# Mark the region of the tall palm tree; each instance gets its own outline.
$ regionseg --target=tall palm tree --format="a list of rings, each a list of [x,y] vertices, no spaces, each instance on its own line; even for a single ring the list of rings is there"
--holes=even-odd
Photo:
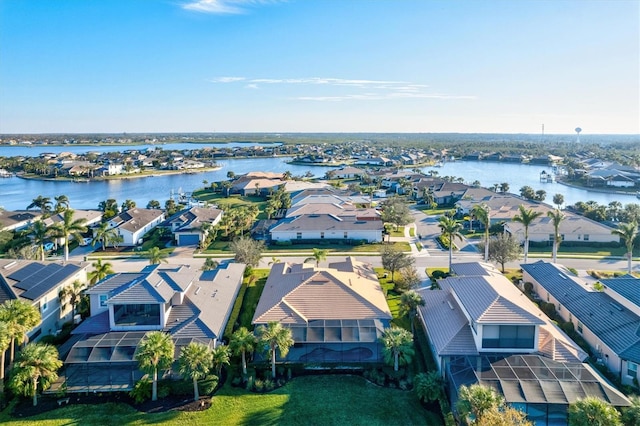
[[[65,195],[62,195],[54,197],[55,203],[54,211],[57,213],[60,213],[69,208],[70,204],[69,198]]]
[[[173,362],[173,358],[175,347],[174,343],[169,334],[159,331],[152,331],[147,333],[143,339],[139,343],[135,353],[135,358],[138,362],[141,369],[149,374],[152,374],[152,401],[157,401],[157,383],[159,370],[168,370]]]
[[[59,359],[59,354],[57,349],[52,345],[40,343],[29,343],[21,352],[16,362],[15,368],[12,374],[10,385],[14,392],[28,396],[32,396],[33,400],[33,406],[37,406],[37,392],[39,387],[45,390],[49,388],[53,382],[57,380],[58,376],[57,371],[63,364]]]
[[[41,261],[44,261],[45,256],[44,245],[50,233],[50,228],[45,225],[43,221],[37,220],[30,225],[29,230],[29,235],[33,237],[33,240],[37,247],[38,256]]]
[[[7,323],[11,340],[10,351],[10,365],[13,363],[15,354],[15,343],[17,339],[20,342],[26,341],[28,332],[41,322],[41,315],[38,309],[34,306],[25,301],[18,299],[13,299],[4,302],[0,307],[0,321]]]
[[[78,280],[74,280],[72,284],[62,288],[59,292],[59,297],[61,308],[61,313],[66,309],[67,303],[71,305],[71,313],[72,317],[74,316],[76,311],[76,307],[80,301],[82,296],[82,293],[85,287],[85,284]]]
[[[212,364],[216,371],[216,374],[220,377],[223,366],[230,364],[230,350],[228,346],[223,345],[219,345],[212,350]]]
[[[462,226],[455,220],[448,216],[444,215],[439,218],[438,226],[441,230],[442,234],[448,238],[449,244],[449,270],[451,270],[452,260],[452,254],[454,243],[454,239],[456,238],[462,241],[462,234],[459,232],[462,230]]]
[[[102,259],[98,259],[92,263],[93,271],[89,272],[88,275],[90,285],[94,285],[98,282],[103,279],[107,276],[115,273],[112,267],[112,264],[108,262],[103,263]]]
[[[162,252],[160,248],[156,247],[152,247],[146,252],[145,257],[150,260],[149,261],[150,264],[153,264],[168,263],[166,259],[168,256],[166,253]]]
[[[489,257],[489,239],[490,217],[490,209],[488,205],[483,203],[474,206],[472,210],[474,216],[483,224],[484,228],[484,238],[485,246],[484,261],[487,262]]]
[[[27,211],[28,210],[34,207],[40,209],[41,213],[45,214],[51,211],[52,207],[52,203],[50,197],[43,197],[42,195],[38,195],[27,207]]]
[[[113,242],[118,235],[118,231],[114,228],[110,227],[109,223],[103,221],[94,231],[94,235],[90,245],[94,246],[98,243],[100,243],[103,251],[104,251],[109,243]]]
[[[192,379],[194,388],[194,400],[199,401],[198,380],[204,377],[209,372],[213,362],[212,352],[209,347],[203,344],[195,342],[192,342],[182,348],[178,361],[178,371],[184,378],[188,377]]]
[[[400,364],[409,364],[415,352],[413,346],[413,335],[408,331],[404,329],[396,327],[386,328],[381,337],[380,340],[384,346],[384,352],[385,362],[386,362],[394,367],[394,371],[398,371]]]
[[[473,419],[479,419],[487,412],[491,410],[501,408],[504,404],[504,398],[500,395],[491,387],[479,384],[474,384],[469,386],[462,385],[459,390],[459,399],[456,407],[461,416],[466,420]]]
[[[524,263],[527,263],[528,256],[529,242],[529,227],[533,222],[536,219],[542,215],[542,212],[538,212],[531,209],[526,209],[524,205],[520,204],[519,207],[519,213],[514,216],[512,220],[515,222],[521,223],[524,227],[525,242],[524,253]]]
[[[233,334],[230,341],[229,346],[232,352],[236,355],[241,355],[242,359],[242,372],[245,377],[247,374],[247,369],[246,354],[254,351],[257,343],[257,339],[254,334],[248,331],[245,327],[241,327],[235,332]]]
[[[315,261],[316,263],[316,267],[319,267],[319,263],[324,260],[326,260],[327,254],[328,254],[328,250],[324,249],[313,248],[313,253],[312,257],[305,259],[305,262],[310,261]]]
[[[272,378],[276,379],[276,350],[278,350],[281,358],[286,357],[291,346],[293,346],[294,342],[291,331],[289,328],[282,327],[282,325],[276,321],[268,322],[266,328],[263,324],[256,329],[259,341],[266,349],[271,359],[272,371]]]
[[[82,238],[81,233],[86,232],[87,228],[85,224],[86,220],[84,218],[74,219],[74,210],[68,209],[62,213],[62,221],[57,223],[52,226],[52,236],[64,239],[64,260],[69,261],[69,240],[71,236],[79,242]]]
[[[635,240],[638,235],[638,225],[635,221],[630,223],[620,223],[617,228],[611,231],[612,234],[618,236],[624,240],[627,252],[628,266],[628,273],[631,274],[632,272],[632,260],[634,244]]]
[[[400,314],[403,316],[407,315],[411,323],[411,329],[412,335],[414,332],[414,324],[415,318],[417,314],[417,310],[419,306],[424,306],[425,302],[423,298],[414,290],[410,290],[403,293],[400,298]]]
[[[554,228],[553,255],[552,253],[553,258],[553,262],[556,263],[558,250],[561,243],[561,236],[559,232],[559,228],[562,221],[564,220],[565,216],[559,209],[554,210],[556,211],[551,211],[547,212],[547,215],[552,221]]]
[[[0,321],[0,393],[4,392],[5,366],[5,360],[6,352],[9,348],[12,340],[11,335],[11,329],[9,324],[3,321]]]

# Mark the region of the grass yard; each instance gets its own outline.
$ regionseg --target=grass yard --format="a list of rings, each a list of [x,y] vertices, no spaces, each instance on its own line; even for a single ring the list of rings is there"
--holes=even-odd
[[[357,246],[345,245],[335,245],[303,244],[273,245],[266,248],[263,252],[263,256],[272,256],[278,253],[292,253],[299,252],[310,253],[314,247],[328,250],[329,253],[334,252],[372,253],[378,254],[382,248],[382,243],[366,244]],[[233,254],[229,249],[229,242],[221,241],[216,241],[201,253],[206,254]],[[408,242],[393,242],[392,245],[400,250],[408,252],[412,250]]]
[[[394,424],[411,425],[442,425],[439,415],[424,410],[414,392],[378,387],[357,376],[328,376],[308,376],[296,378],[283,387],[268,394],[255,394],[225,385],[214,397],[210,409],[200,412],[170,412],[155,414],[139,412],[124,404],[72,405],[25,419],[15,419],[9,416],[6,410],[0,414],[0,424],[17,426],[38,425],[46,426],[69,425],[144,425],[155,424],[178,425],[198,425],[202,424],[233,425],[249,424],[256,425],[386,425]]]
[[[242,303],[239,314],[238,321],[240,327],[245,327],[249,330],[253,330],[253,326],[251,323],[254,313],[263,290],[270,270],[268,269],[259,269],[253,271],[254,276],[256,276],[256,280],[248,284]]]

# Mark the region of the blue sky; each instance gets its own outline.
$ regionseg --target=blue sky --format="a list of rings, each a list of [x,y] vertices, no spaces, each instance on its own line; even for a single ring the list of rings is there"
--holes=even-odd
[[[579,125],[585,134],[611,133],[640,134],[640,1],[566,1],[288,0],[198,0],[0,0],[0,133],[93,132],[423,132],[541,133],[570,134]]]

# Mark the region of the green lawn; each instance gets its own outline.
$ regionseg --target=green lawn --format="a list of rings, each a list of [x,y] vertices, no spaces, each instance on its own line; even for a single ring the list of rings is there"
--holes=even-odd
[[[356,246],[346,245],[330,245],[308,244],[273,245],[266,248],[263,252],[263,256],[272,256],[278,253],[292,253],[299,252],[310,253],[313,248],[317,248],[326,249],[329,253],[334,252],[372,253],[379,253],[382,248],[382,242],[375,244],[365,244]],[[217,241],[209,245],[208,249],[203,251],[203,254],[233,254],[229,249],[229,242]],[[403,251],[411,251],[409,243],[405,242],[393,242],[391,244]]]
[[[424,410],[413,392],[378,387],[357,376],[328,375],[324,376],[308,376],[296,378],[283,387],[268,394],[255,394],[225,385],[214,397],[212,407],[202,412],[171,412],[156,414],[141,413],[124,404],[72,405],[26,419],[11,418],[6,410],[0,414],[0,424],[15,426],[40,425],[46,426],[69,425],[147,425],[151,424],[186,425],[214,424],[219,425],[389,425],[442,425],[439,415]]]

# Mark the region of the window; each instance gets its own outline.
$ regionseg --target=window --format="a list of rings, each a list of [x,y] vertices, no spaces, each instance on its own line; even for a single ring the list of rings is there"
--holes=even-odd
[[[535,326],[496,325],[489,326],[485,325],[482,330],[483,336],[482,343],[482,347],[486,349],[495,348],[514,348],[533,349],[535,346]]]
[[[554,234],[549,234],[549,241],[553,241],[554,239]]]
[[[560,241],[564,241],[565,240],[565,236],[566,235],[562,234],[560,236]]]
[[[44,297],[41,303],[41,312],[43,312],[47,311],[48,307],[48,298],[46,297]]]
[[[323,232],[320,233],[320,238],[323,239],[325,238],[325,233]]]
[[[296,238],[298,239],[302,239],[302,234],[301,232],[297,232],[296,234]]]
[[[348,238],[348,232],[346,231],[345,230],[343,238],[346,238],[344,239]]]
[[[627,362],[627,375],[631,377],[636,378],[637,376],[638,364],[628,361]]]
[[[106,302],[108,298],[108,295],[104,294],[100,294],[99,297],[100,307],[105,307],[107,306]]]
[[[588,234],[584,234],[584,236],[583,240],[585,241],[589,241],[589,236]]]
[[[577,326],[577,330],[581,335],[583,332],[583,324],[579,321],[578,321]]]

